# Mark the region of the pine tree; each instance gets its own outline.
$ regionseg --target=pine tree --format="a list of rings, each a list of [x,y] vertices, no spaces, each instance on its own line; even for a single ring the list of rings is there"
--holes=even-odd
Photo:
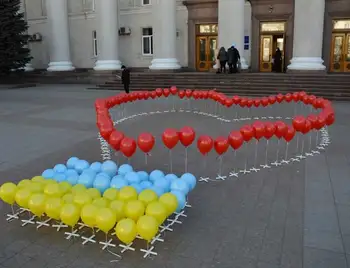
[[[27,33],[28,25],[24,18],[24,13],[20,13],[20,8],[21,0],[0,0],[0,75],[8,74],[13,70],[19,70],[24,68],[26,64],[30,62],[31,59],[30,54],[30,50],[26,46],[28,43],[28,39],[29,37]]]

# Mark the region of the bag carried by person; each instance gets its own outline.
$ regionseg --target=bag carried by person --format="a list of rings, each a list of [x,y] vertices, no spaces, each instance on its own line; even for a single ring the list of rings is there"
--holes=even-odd
[[[237,65],[238,72],[241,72],[241,62],[242,61],[238,60]]]

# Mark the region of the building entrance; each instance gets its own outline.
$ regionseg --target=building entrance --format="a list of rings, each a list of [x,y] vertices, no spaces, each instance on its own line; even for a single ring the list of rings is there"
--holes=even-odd
[[[350,19],[348,20],[341,20],[333,21],[333,27],[332,42],[330,60],[331,58],[330,67],[330,72],[350,72]]]
[[[199,71],[209,71],[216,64],[216,60],[217,38],[218,28],[217,24],[207,24],[205,25],[197,25],[196,30],[196,69]]]
[[[270,72],[274,71],[283,72],[285,69],[285,45],[286,41],[285,34],[285,22],[262,22],[260,26],[260,49],[259,68],[261,72]],[[275,52],[278,47],[281,51],[282,57],[282,62],[275,61],[274,58]]]

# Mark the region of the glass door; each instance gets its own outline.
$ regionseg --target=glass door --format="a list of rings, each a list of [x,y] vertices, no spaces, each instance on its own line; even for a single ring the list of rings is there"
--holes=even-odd
[[[260,64],[259,62],[261,72],[271,72],[272,70],[272,58],[273,40],[273,36],[271,35],[263,35],[261,36],[260,45]]]
[[[344,72],[350,72],[350,34],[349,32],[346,36],[346,40],[344,50]]]
[[[346,45],[345,42],[345,34],[333,34],[332,39],[331,59],[331,67],[330,65],[331,72],[344,72],[344,49]]]
[[[217,48],[217,37],[215,36],[197,36],[196,41],[196,66],[197,70],[202,71],[209,71],[213,66],[216,62],[216,58],[215,51]]]

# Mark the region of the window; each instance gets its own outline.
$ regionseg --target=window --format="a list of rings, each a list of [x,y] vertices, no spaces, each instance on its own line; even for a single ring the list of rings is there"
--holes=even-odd
[[[142,5],[150,5],[151,4],[151,0],[140,0],[142,1]]]
[[[95,10],[95,0],[83,0],[83,8],[84,12],[94,12]]]
[[[98,55],[97,40],[97,35],[96,30],[94,30],[92,35],[93,39],[93,53],[94,57],[97,57]]]
[[[146,28],[143,28],[142,31],[142,54],[145,55],[153,55],[153,29],[150,27]]]
[[[41,0],[41,6],[42,16],[47,16],[46,4],[46,0]]]

